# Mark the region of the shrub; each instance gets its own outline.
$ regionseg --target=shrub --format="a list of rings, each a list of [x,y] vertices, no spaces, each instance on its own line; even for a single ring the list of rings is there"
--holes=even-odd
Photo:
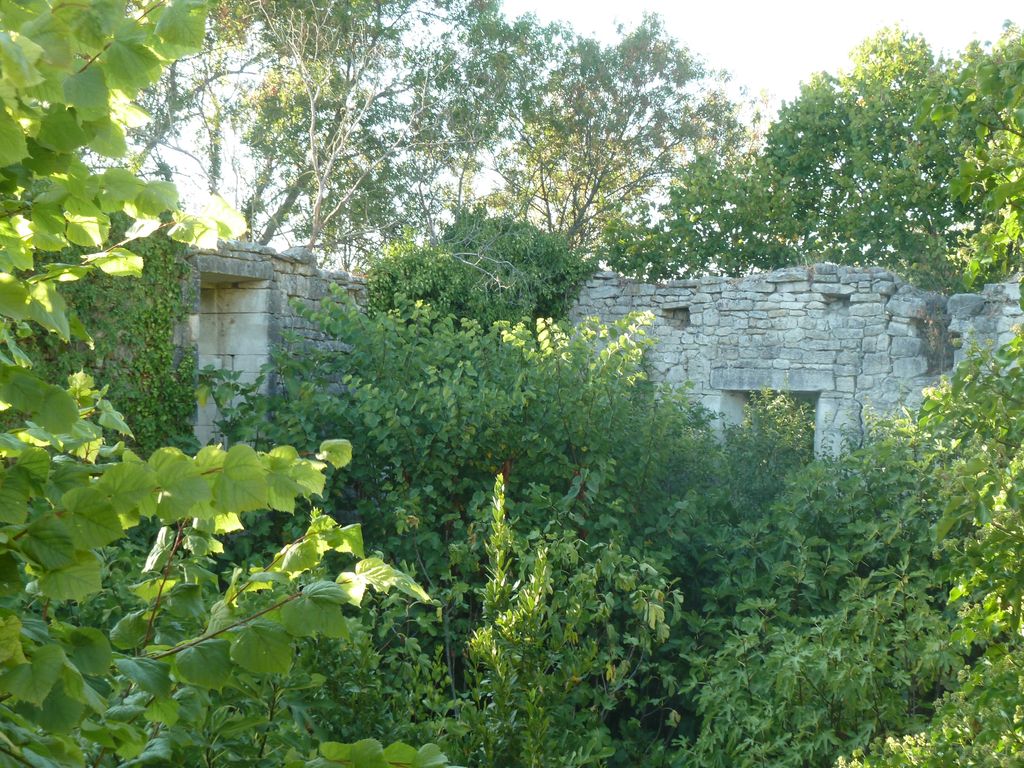
[[[431,305],[439,315],[475,319],[485,327],[498,320],[516,322],[527,319],[564,317],[572,306],[582,282],[594,269],[592,262],[572,251],[562,236],[542,232],[532,225],[505,217],[489,217],[481,211],[461,212],[435,245],[420,245],[409,239],[393,242],[372,265],[368,279],[368,304],[371,311],[386,313],[410,301],[422,301]]]

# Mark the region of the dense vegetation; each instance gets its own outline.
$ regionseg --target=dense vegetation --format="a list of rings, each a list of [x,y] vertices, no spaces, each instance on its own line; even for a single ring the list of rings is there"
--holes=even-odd
[[[0,437],[0,766],[239,765],[386,768],[469,766],[865,766],[1016,765],[1024,758],[1021,561],[1024,340],[972,354],[911,419],[881,423],[862,448],[836,459],[813,459],[811,414],[779,392],[754,396],[742,425],[720,430],[703,409],[647,378],[643,314],[612,325],[558,322],[603,230],[655,240],[700,213],[677,192],[659,228],[645,228],[641,211],[671,173],[711,183],[717,143],[737,126],[694,60],[650,18],[610,48],[528,19],[508,23],[491,3],[218,4],[212,28],[201,1],[22,3],[0,6],[0,195],[0,395],[7,429]],[[1024,197],[1024,40],[1011,28],[998,44],[937,65],[921,40],[890,33],[865,45],[852,75],[814,80],[720,189],[762,172],[786,180],[749,204],[779,206],[779,218],[741,213],[760,233],[773,246],[813,242],[836,258],[898,260],[912,247],[927,278],[942,282],[958,264],[967,283],[1019,268]],[[178,263],[167,240],[205,244],[242,233],[247,222],[216,196],[200,214],[181,213],[173,184],[136,176],[213,84],[227,74],[239,49],[263,58],[246,134],[257,170],[245,213],[266,235],[289,221],[309,241],[368,258],[385,239],[368,315],[333,298],[309,316],[350,351],[326,354],[293,344],[276,351],[269,395],[225,381],[217,386],[228,443],[187,454],[172,446],[181,386],[165,344],[181,295],[166,293]],[[417,202],[394,192],[412,179],[469,179],[482,152],[504,180],[487,207],[451,193]],[[103,386],[115,363],[162,379],[137,411],[139,454],[118,440],[129,428]],[[622,250],[642,273],[771,265],[742,236],[720,251],[721,262],[647,264],[641,250]],[[122,355],[119,316],[153,328],[153,357]],[[217,119],[239,117],[223,104],[206,111],[212,160],[223,150]],[[67,283],[82,318],[101,300],[125,304],[85,325],[67,308]],[[883,206],[902,211],[888,230],[870,223]],[[800,141],[812,125],[832,126],[819,146]],[[155,121],[143,130],[136,96],[153,107]],[[428,24],[449,46],[417,39]],[[392,218],[416,222],[396,241]],[[129,308],[154,300],[153,316]],[[364,110],[343,108],[361,93]]]

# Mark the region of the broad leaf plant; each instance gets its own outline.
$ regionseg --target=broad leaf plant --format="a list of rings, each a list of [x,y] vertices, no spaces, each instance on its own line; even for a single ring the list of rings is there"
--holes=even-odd
[[[178,58],[197,50],[204,40],[207,7],[202,0],[131,2],[123,0],[1,0],[0,10],[0,394],[4,433],[0,434],[0,766],[85,766],[161,764],[332,766],[442,766],[448,763],[437,747],[320,741],[310,728],[282,728],[273,711],[283,691],[317,686],[317,676],[288,677],[301,639],[322,635],[345,642],[347,607],[359,607],[366,589],[398,589],[425,603],[430,599],[409,577],[375,557],[364,558],[361,530],[313,509],[306,532],[282,548],[265,566],[216,572],[222,537],[243,529],[243,515],[269,509],[290,512],[323,491],[327,466],[342,467],[352,456],[346,440],[327,440],[314,457],[283,446],[261,453],[244,444],[205,447],[193,456],[164,447],[143,458],[104,438],[111,433],[129,434],[129,427],[90,377],[79,373],[63,385],[40,377],[19,342],[37,333],[88,341],[87,331],[65,305],[59,288],[99,270],[110,275],[137,276],[145,264],[131,249],[132,241],[165,227],[176,240],[207,246],[245,231],[243,219],[218,197],[199,215],[181,213],[173,184],[140,179],[128,165],[126,133],[147,117],[132,101]],[[73,244],[89,253],[71,263],[36,264],[39,252],[59,252]],[[111,214],[125,212],[134,222],[120,242],[108,242]],[[269,713],[251,705],[263,689],[273,691]],[[129,556],[147,533],[154,539],[147,555]],[[354,562],[339,574],[327,570],[346,558]]]

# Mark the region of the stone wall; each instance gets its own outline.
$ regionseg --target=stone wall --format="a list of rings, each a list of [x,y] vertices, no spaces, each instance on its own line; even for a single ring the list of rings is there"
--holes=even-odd
[[[323,271],[317,268],[315,254],[305,249],[292,249],[280,253],[266,246],[237,242],[222,242],[217,250],[199,250],[190,255],[192,285],[195,302],[182,343],[195,349],[199,367],[210,366],[239,373],[241,381],[252,382],[269,358],[271,348],[281,342],[286,333],[319,345],[326,343],[324,337],[294,310],[293,301],[314,305],[327,295],[331,284],[341,286],[357,303],[365,303],[365,282],[347,273]],[[214,437],[213,423],[217,410],[208,404],[197,412],[196,434],[201,443]]]
[[[792,392],[815,404],[816,451],[831,454],[859,441],[870,413],[888,414],[920,403],[922,390],[954,366],[956,336],[999,341],[1012,332],[1016,286],[989,286],[981,296],[944,296],[919,290],[884,269],[821,265],[795,267],[734,279],[716,277],[647,284],[600,272],[584,286],[572,318],[595,315],[609,322],[633,311],[646,310],[654,313],[652,376],[674,385],[690,384],[694,396],[728,423],[741,421],[745,401],[751,392],[764,389]]]
[[[596,316],[609,322],[634,311],[651,311],[654,316],[651,368],[654,379],[691,388],[692,394],[727,423],[740,421],[748,394],[765,388],[793,393],[814,404],[816,451],[831,454],[860,441],[869,414],[888,415],[904,407],[915,408],[924,389],[950,370],[972,344],[1004,343],[1022,321],[1019,283],[988,284],[981,293],[947,297],[917,289],[884,269],[817,264],[732,279],[713,277],[646,284],[601,271],[585,284],[570,317]],[[316,304],[337,284],[360,305],[366,303],[366,283],[352,274],[318,270],[314,253],[301,248],[280,252],[254,244],[225,241],[216,251],[198,250],[190,256],[196,305],[180,341],[196,350],[200,367],[209,365],[238,373],[242,381],[252,381],[287,332],[318,346],[330,343],[294,310],[293,302]],[[196,434],[203,443],[213,437],[214,410],[209,406],[198,412]]]

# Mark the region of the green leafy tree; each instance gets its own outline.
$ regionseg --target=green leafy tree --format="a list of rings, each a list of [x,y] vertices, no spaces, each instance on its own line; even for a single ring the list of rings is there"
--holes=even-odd
[[[957,284],[960,266],[952,257],[963,234],[979,228],[988,219],[985,211],[970,201],[950,198],[948,185],[958,168],[965,142],[973,139],[976,124],[972,119],[940,124],[922,117],[922,110],[934,91],[948,86],[954,74],[948,63],[938,62],[924,39],[897,29],[882,31],[852,52],[850,69],[837,75],[816,74],[793,101],[783,106],[760,147],[699,156],[677,174],[668,204],[662,209],[659,223],[638,230],[624,225],[611,226],[608,236],[609,263],[623,272],[653,278],[712,273],[732,275],[814,260],[883,265],[932,287]]]
[[[179,213],[175,188],[166,182],[145,182],[121,167],[94,172],[80,157],[87,149],[115,160],[125,154],[125,128],[141,116],[130,99],[158,78],[164,63],[198,47],[205,31],[205,5],[192,0],[135,5],[122,2],[55,3],[35,0],[0,9],[0,173],[5,212],[0,224],[1,401],[13,426],[0,436],[3,500],[0,527],[0,759],[6,765],[92,766],[178,762],[195,765],[445,765],[437,747],[389,746],[369,739],[348,744],[315,737],[299,724],[283,729],[282,701],[316,679],[288,680],[297,644],[310,635],[344,635],[343,605],[358,606],[367,588],[404,591],[423,601],[430,599],[408,576],[363,553],[360,530],[314,511],[302,536],[281,546],[263,567],[225,572],[216,564],[222,536],[243,527],[241,514],[270,508],[294,513],[297,501],[321,494],[328,464],[341,468],[352,456],[347,440],[327,440],[310,459],[285,446],[261,453],[246,445],[206,447],[195,456],[160,447],[145,461],[118,444],[106,444],[104,430],[127,432],[127,426],[86,373],[72,374],[65,388],[40,377],[17,339],[37,332],[86,339],[86,330],[68,312],[58,286],[99,271],[112,275],[138,275],[143,260],[124,246],[164,226],[178,240],[205,243],[240,233],[238,216],[216,199],[201,216]],[[41,261],[38,251],[61,251],[71,243],[89,251],[71,263]],[[148,556],[134,561],[128,531],[156,532]],[[111,213],[123,212],[135,221],[118,243],[107,244]],[[333,556],[356,558],[351,570],[323,562]]]
[[[969,147],[950,190],[963,204],[979,207],[990,216],[969,243],[966,278],[971,282],[1002,279],[1019,271],[1022,263],[1022,220],[1024,216],[1024,121],[1021,83],[1024,78],[1024,38],[1019,28],[1010,26],[991,51],[975,45],[965,54],[957,77],[948,89],[937,94],[931,117],[936,123],[964,122],[975,126],[976,139]]]
[[[549,52],[550,59],[512,115],[508,141],[495,163],[503,185],[493,196],[492,203],[515,216],[524,217],[546,231],[563,235],[572,247],[592,252],[605,221],[649,204],[655,192],[662,190],[673,169],[688,155],[704,145],[719,146],[732,127],[732,105],[710,81],[702,63],[667,35],[658,17],[650,16],[610,47],[561,29]]]
[[[582,282],[594,268],[591,261],[570,250],[563,237],[542,232],[530,224],[502,217],[490,217],[478,210],[460,214],[443,232],[440,242],[435,245],[419,245],[408,241],[391,243],[381,256],[373,260],[368,279],[368,304],[371,311],[388,312],[409,301],[425,301],[441,314],[476,320],[485,327],[498,320],[515,321],[545,317],[562,318],[566,316]]]
[[[945,508],[934,532],[941,541],[964,537],[954,551],[949,602],[959,612],[955,636],[972,650],[971,663],[960,670],[958,687],[938,702],[935,716],[920,732],[903,738],[883,740],[852,756],[844,766],[939,766],[953,764],[999,766],[1018,764],[1024,754],[1024,732],[1019,715],[1024,702],[1024,681],[1019,668],[1024,599],[1019,566],[1024,553],[1024,519],[1021,515],[1022,464],[1021,451],[1024,440],[1024,409],[1020,400],[1024,339],[1019,334],[997,350],[975,350],[958,367],[952,379],[930,393],[921,410],[920,423],[939,449],[952,453],[951,467],[943,476]],[[977,198],[998,219],[975,235],[969,277],[1002,275],[1019,261],[1019,220],[1024,195],[1019,173],[1024,165],[1024,147],[1020,139],[1024,51],[1019,30],[1011,28],[991,51],[975,49],[957,84],[935,108],[936,120],[952,119],[961,110],[975,115],[981,126],[954,187],[960,195]]]

